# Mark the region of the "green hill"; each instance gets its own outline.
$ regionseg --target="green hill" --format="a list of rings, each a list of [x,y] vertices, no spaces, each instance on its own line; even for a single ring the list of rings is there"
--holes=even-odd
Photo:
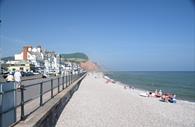
[[[67,61],[81,62],[89,61],[87,60],[89,59],[87,55],[83,53],[70,53],[68,54],[60,54],[62,59],[62,60]]]

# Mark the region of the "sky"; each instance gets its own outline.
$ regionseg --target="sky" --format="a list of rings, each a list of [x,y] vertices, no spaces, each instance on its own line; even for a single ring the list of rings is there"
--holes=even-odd
[[[101,65],[103,69],[110,70],[137,71],[195,71],[195,3],[191,0],[54,0],[0,0],[0,17],[1,21],[0,28],[1,57],[13,55],[20,52],[22,47],[26,45],[40,45],[44,48],[60,53],[84,52],[89,56],[91,60],[96,62]]]

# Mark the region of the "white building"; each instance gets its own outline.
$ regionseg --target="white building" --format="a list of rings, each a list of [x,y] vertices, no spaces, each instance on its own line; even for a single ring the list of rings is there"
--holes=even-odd
[[[34,47],[34,48],[31,46],[25,46],[20,54],[15,54],[15,60],[18,61],[26,61],[30,62],[35,65],[36,70],[41,71],[41,72],[44,71],[44,73],[59,73],[60,67],[60,59],[59,55],[52,51],[48,51],[41,48],[41,46]]]
[[[59,60],[59,54],[58,56],[55,52],[45,51],[44,56],[45,73],[59,73],[59,69],[60,65]]]
[[[22,52],[18,54],[15,54],[15,60],[18,61],[28,61],[35,65],[35,68],[44,68],[44,54],[43,54],[41,46],[34,47],[34,48],[31,46],[24,46]]]
[[[43,54],[42,50],[40,46],[38,46],[34,48],[31,47],[33,46],[25,46],[20,54],[15,54],[15,60],[21,61],[19,60],[31,61],[36,62],[36,60],[43,60],[44,55]]]

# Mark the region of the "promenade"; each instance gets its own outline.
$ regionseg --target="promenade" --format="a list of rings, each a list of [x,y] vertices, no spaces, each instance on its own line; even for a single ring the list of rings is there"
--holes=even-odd
[[[34,117],[36,116],[31,114],[36,113],[38,109],[42,109],[48,114],[52,111],[47,108],[44,108],[46,104],[50,101],[55,101],[60,104],[59,107],[64,105],[56,101],[59,101],[55,99],[52,99],[59,94],[60,97],[58,97],[59,100],[65,96],[60,96],[63,93],[67,95],[65,99],[61,99],[64,100],[69,99],[69,93],[70,95],[75,91],[71,89],[74,84],[79,82],[85,74],[86,73],[81,73],[79,74],[71,75],[67,75],[63,77],[61,76],[45,78],[37,78],[35,79],[22,81],[22,85],[21,89],[11,89],[13,90],[2,89],[2,87],[8,87],[8,86],[13,88],[14,84],[14,82],[7,82],[9,83],[1,85],[1,90],[3,90],[0,97],[1,107],[0,118],[1,116],[0,122],[0,126],[5,127],[9,126],[10,125],[18,125],[18,123],[24,123],[30,119]],[[44,119],[49,119],[49,116],[41,113],[39,116],[44,115],[43,122],[39,124],[44,124]],[[35,125],[39,125],[35,122],[29,122],[32,126]],[[52,108],[51,109],[56,105],[54,105],[54,103],[48,105]],[[17,104],[15,108],[13,104]],[[51,118],[53,114],[51,114],[50,116]],[[11,117],[10,120],[9,122],[9,117]],[[65,101],[60,101],[63,102]]]
[[[61,114],[57,122],[56,127],[110,127],[195,127],[195,104],[189,102],[179,101],[175,104],[167,103],[159,101],[159,99],[155,98],[150,98],[138,96],[141,91],[137,90],[124,89],[124,87],[118,83],[106,83],[106,81],[103,77],[101,73],[94,73],[86,76],[86,77],[82,82],[79,89],[73,96],[68,103]]]

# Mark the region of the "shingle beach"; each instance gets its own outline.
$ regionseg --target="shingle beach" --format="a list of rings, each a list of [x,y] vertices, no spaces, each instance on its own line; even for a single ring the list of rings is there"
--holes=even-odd
[[[138,90],[124,89],[123,85],[118,82],[114,83],[106,83],[106,79],[104,79],[102,73],[89,73],[82,82],[78,90],[74,94],[62,112],[57,122],[56,127],[195,127],[195,103],[188,102],[186,101],[178,100],[176,104],[163,102],[159,101],[159,98],[147,97],[142,97],[138,95],[143,91]]]

